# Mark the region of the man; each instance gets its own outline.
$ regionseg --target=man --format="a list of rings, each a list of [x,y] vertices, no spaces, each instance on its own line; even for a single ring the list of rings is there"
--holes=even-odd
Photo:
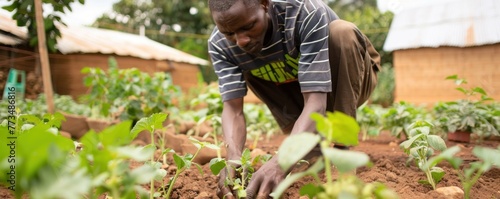
[[[226,159],[240,159],[246,139],[246,125],[243,110],[243,98],[249,88],[268,106],[283,131],[287,133],[315,132],[315,125],[309,116],[314,112],[325,114],[326,111],[340,111],[354,117],[357,107],[367,100],[375,86],[377,79],[376,73],[379,69],[380,58],[369,41],[353,24],[342,20],[321,0],[209,0],[210,11],[216,26],[208,42],[210,56],[219,79],[219,86],[223,101],[222,126],[228,153]],[[254,174],[247,188],[247,198],[268,198],[273,189],[282,181],[289,171],[282,171],[277,162],[277,154]],[[220,175],[218,197],[234,198],[231,188],[224,186],[224,178],[230,174],[224,173]]]

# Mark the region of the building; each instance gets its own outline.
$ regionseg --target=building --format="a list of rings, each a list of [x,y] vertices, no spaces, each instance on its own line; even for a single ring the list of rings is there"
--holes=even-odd
[[[395,101],[405,101],[425,105],[433,105],[439,101],[448,101],[465,98],[463,94],[455,89],[456,85],[451,80],[444,80],[448,76],[456,74],[468,81],[467,87],[481,87],[495,100],[500,100],[500,1],[496,0],[436,0],[434,1],[414,1],[403,6],[396,12],[384,46],[384,50],[393,52],[394,59],[393,63],[395,74]]]
[[[174,84],[179,85],[184,92],[198,85],[199,65],[209,65],[208,61],[170,47],[142,36],[117,31],[86,27],[68,27],[60,25],[61,36],[58,40],[57,48],[58,52],[49,54],[49,60],[51,69],[52,81],[55,93],[63,95],[70,95],[76,97],[86,93],[87,89],[83,83],[83,75],[80,71],[85,67],[99,67],[104,69],[108,68],[108,60],[111,55],[117,60],[119,68],[129,68],[134,67],[144,72],[152,73],[157,72],[170,72]],[[32,73],[39,73],[35,50],[26,45],[27,33],[25,28],[17,27],[16,23],[7,15],[0,13],[0,68],[15,68]]]

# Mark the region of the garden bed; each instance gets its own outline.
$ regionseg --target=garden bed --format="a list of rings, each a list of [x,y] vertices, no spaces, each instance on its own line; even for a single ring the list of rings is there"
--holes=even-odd
[[[361,141],[359,145],[351,149],[367,153],[374,165],[370,168],[364,167],[357,169],[357,176],[366,182],[378,181],[383,183],[398,194],[402,199],[421,198],[437,198],[441,197],[431,187],[417,183],[419,179],[425,179],[425,174],[421,171],[412,163],[406,167],[407,155],[399,147],[399,143],[404,140],[393,138],[389,133],[384,131],[378,137],[365,141]],[[197,169],[193,167],[180,175],[174,186],[172,198],[181,198],[185,199],[198,198],[217,198],[215,194],[217,178],[210,172],[209,165],[206,164],[202,166],[204,173],[200,174]],[[471,198],[500,198],[500,169],[494,168],[484,174],[472,188],[471,193]],[[448,147],[459,145],[462,151],[456,155],[463,159],[466,166],[477,159],[471,152],[473,147],[477,145],[493,148],[497,148],[499,143],[497,140],[487,140],[480,144],[470,143],[461,143],[447,142]],[[462,187],[459,179],[452,167],[447,163],[443,163],[438,166],[443,168],[446,173],[442,181],[436,187],[446,187],[453,186]],[[269,142],[261,141],[257,147],[270,154],[277,150],[286,135],[274,135]],[[294,184],[285,194],[283,198],[299,198],[298,190],[302,185],[313,181],[312,178],[305,178]],[[0,187],[0,198],[14,198],[5,187]],[[168,167],[168,177],[172,176],[175,171],[175,167],[173,164]],[[299,166],[296,170],[303,168]],[[145,188],[150,188],[146,184]],[[250,145],[251,141],[247,143]]]

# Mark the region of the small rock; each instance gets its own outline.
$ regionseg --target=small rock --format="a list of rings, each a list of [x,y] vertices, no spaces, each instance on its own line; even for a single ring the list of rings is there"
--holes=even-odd
[[[71,134],[65,131],[60,131],[60,134],[64,137],[71,139]]]
[[[205,192],[200,192],[199,195],[194,198],[195,199],[207,199],[211,198],[209,193]]]
[[[386,174],[388,180],[394,182],[398,182],[398,179],[396,174],[392,172],[390,172]]]
[[[464,191],[458,187],[456,186],[450,186],[448,187],[441,187],[436,189],[435,191],[440,194],[446,197],[447,198],[456,198],[460,197],[464,195]]]
[[[395,147],[400,146],[395,142],[391,142],[390,141],[389,146]]]
[[[258,156],[260,155],[261,156],[268,154],[267,153],[261,149],[257,148],[256,148],[252,150],[250,156],[251,154],[251,158],[253,159]]]

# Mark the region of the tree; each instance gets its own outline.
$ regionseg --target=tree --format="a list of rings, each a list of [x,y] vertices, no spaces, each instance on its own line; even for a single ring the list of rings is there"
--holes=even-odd
[[[52,53],[57,51],[56,47],[57,39],[62,35],[55,24],[59,23],[65,25],[65,24],[61,19],[60,14],[64,14],[67,10],[72,11],[70,3],[77,2],[84,4],[85,0],[43,0],[43,3],[49,5],[54,11],[45,15],[43,22],[44,22],[46,39],[47,47]],[[9,5],[1,7],[10,12],[14,12],[12,19],[16,20],[18,26],[23,27],[27,27],[28,31],[28,35],[29,41],[30,46],[36,46],[38,42],[36,22],[34,0],[6,0],[13,3]]]
[[[140,34],[142,27],[147,37],[164,44],[189,53],[202,58],[208,58],[207,46],[206,41],[213,27],[206,1],[200,0],[174,0],[170,1],[158,0],[122,0],[113,5],[113,13],[104,15],[97,19],[93,25],[102,28],[113,29],[136,34]]]

